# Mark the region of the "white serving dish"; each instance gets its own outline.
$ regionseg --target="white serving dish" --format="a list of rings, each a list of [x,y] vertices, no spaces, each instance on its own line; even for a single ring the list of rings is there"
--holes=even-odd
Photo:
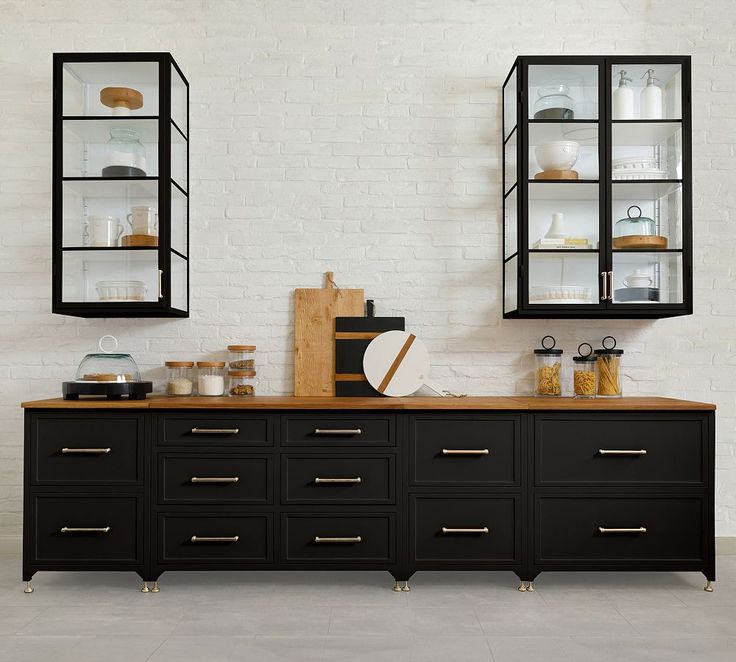
[[[145,301],[146,287],[144,281],[128,280],[123,281],[98,281],[95,288],[99,297],[99,301],[106,302]]]

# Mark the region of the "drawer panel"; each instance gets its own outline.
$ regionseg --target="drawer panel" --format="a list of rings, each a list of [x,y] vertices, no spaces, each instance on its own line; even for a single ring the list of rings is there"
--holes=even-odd
[[[287,416],[282,419],[282,439],[285,444],[308,446],[338,446],[342,448],[365,446],[395,446],[395,421],[393,416],[371,415],[361,414],[354,416],[331,414],[323,416],[317,415]]]
[[[189,514],[167,513],[159,515],[159,537],[158,556],[161,563],[178,561],[267,563],[273,560],[273,545],[272,516],[268,514],[251,513],[245,514]]]
[[[140,416],[124,416],[86,414],[82,417],[36,416],[32,442],[33,483],[39,485],[69,485],[137,484],[141,482],[141,457],[144,437],[143,420]]]
[[[283,555],[285,561],[323,561],[346,562],[356,561],[369,562],[392,561],[395,556],[395,521],[393,515],[388,513],[376,515],[354,514],[325,514],[321,515],[301,514],[282,514],[282,535]]]
[[[34,495],[33,500],[35,511],[35,560],[41,562],[87,562],[93,565],[98,562],[138,563],[142,561],[142,540],[139,534],[139,524],[142,529],[140,496],[106,496],[96,495],[72,496],[53,494]]]
[[[257,415],[250,416],[242,414],[237,415],[201,413],[188,414],[168,414],[159,416],[159,425],[158,444],[163,445],[190,446],[194,445],[207,446],[234,446],[242,447],[257,446],[273,446],[272,420],[267,416]]]
[[[518,485],[520,480],[520,422],[518,418],[467,418],[458,416],[450,418],[416,418],[412,420],[412,432],[410,446],[411,463],[410,468],[412,485],[444,485],[509,486]]]
[[[281,478],[283,503],[382,504],[390,504],[395,502],[395,487],[394,456],[373,456],[353,454],[347,454],[339,456],[318,456],[311,455],[290,455],[282,457],[282,471]]]
[[[521,545],[520,528],[518,524],[520,508],[517,496],[493,497],[450,496],[440,497],[413,495],[411,499],[411,555],[415,562],[469,563],[520,562]]]
[[[707,434],[704,418],[659,417],[648,420],[623,416],[587,416],[578,414],[574,418],[537,416],[535,420],[535,447],[538,485],[558,485],[601,484],[612,485],[675,484],[702,486],[707,482]]]
[[[272,479],[271,457],[265,456],[241,455],[200,455],[167,453],[158,455],[158,500],[160,504],[260,504],[271,503]]]
[[[539,563],[567,561],[585,562],[646,561],[702,561],[704,557],[704,497],[545,497],[537,497],[537,537],[535,545],[535,560]],[[623,528],[631,531],[615,531]]]

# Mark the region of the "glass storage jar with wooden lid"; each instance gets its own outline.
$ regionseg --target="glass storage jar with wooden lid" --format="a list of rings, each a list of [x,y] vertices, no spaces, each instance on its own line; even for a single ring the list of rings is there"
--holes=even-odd
[[[595,349],[597,377],[597,397],[622,397],[622,387],[621,358],[624,352],[622,349],[616,349],[616,339],[612,336],[606,336],[602,341],[602,349]]]
[[[228,345],[228,361],[230,370],[255,370],[255,357],[256,345]]]
[[[593,352],[592,346],[588,343],[581,343],[578,348],[578,355],[573,356],[573,392],[575,398],[594,398],[596,394],[596,363],[597,359]]]
[[[193,392],[193,379],[192,375],[194,363],[193,361],[165,361],[167,378],[166,379],[166,393],[170,396],[190,396]]]
[[[255,395],[256,381],[256,372],[253,370],[229,370],[229,396],[251,396]]]
[[[559,397],[561,394],[561,358],[564,350],[555,348],[556,342],[554,337],[547,335],[542,340],[542,347],[534,350],[535,360],[535,395],[542,396]]]
[[[225,361],[201,361],[197,363],[198,373],[198,394],[201,396],[222,396],[225,391]]]

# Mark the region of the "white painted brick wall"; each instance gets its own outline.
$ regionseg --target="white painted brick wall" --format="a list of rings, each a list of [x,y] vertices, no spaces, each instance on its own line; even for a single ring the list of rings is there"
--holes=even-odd
[[[456,390],[477,394],[525,393],[530,389],[531,350],[545,333],[555,333],[569,356],[583,339],[595,343],[612,332],[626,350],[626,393],[678,396],[715,402],[719,405],[717,460],[717,534],[736,536],[736,269],[733,258],[736,235],[736,33],[736,3],[729,0],[169,0],[1,0],[0,13],[0,534],[18,534],[21,521],[22,421],[19,400],[59,395],[60,385],[101,334],[114,332],[137,358],[146,376],[161,379],[164,359],[220,355],[230,340],[257,343],[261,393],[290,393],[292,381],[292,289],[320,284],[322,271],[335,270],[340,285],[365,287],[381,313],[402,314],[433,351],[433,376]],[[535,54],[678,53],[693,54],[694,113],[695,316],[659,321],[502,321],[501,316],[500,86],[516,55]],[[53,51],[167,50],[172,52],[191,82],[192,314],[189,320],[80,320],[50,315],[51,55]]]

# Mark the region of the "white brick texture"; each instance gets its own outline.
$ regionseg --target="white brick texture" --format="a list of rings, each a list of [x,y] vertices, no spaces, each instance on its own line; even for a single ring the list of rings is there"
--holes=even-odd
[[[320,285],[322,271],[333,270],[341,286],[365,287],[381,314],[405,314],[408,326],[431,347],[433,377],[455,390],[476,394],[528,393],[531,386],[532,350],[546,332],[556,335],[568,358],[582,340],[596,344],[609,333],[625,348],[625,393],[666,395],[717,402],[717,534],[736,536],[736,190],[733,183],[736,170],[736,2],[729,0],[142,0],[0,0],[0,535],[20,533],[22,502],[22,400],[60,395],[60,381],[72,377],[77,363],[103,333],[115,333],[148,377],[161,382],[164,359],[220,356],[230,340],[257,343],[261,393],[286,394],[292,389],[293,288]],[[602,54],[693,54],[694,118],[694,316],[660,321],[504,321],[501,317],[501,85],[517,54]],[[191,84],[191,318],[186,320],[82,320],[51,315],[51,68],[53,51],[171,51]]]

